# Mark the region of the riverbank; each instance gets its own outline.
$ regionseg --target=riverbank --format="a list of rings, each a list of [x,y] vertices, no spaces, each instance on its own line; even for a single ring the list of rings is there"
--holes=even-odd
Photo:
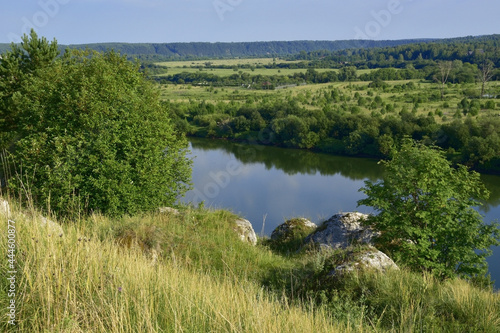
[[[83,331],[132,332],[139,330],[154,332],[168,331],[217,332],[348,332],[415,331],[424,330],[445,332],[468,331],[494,332],[500,329],[499,295],[488,290],[480,289],[460,280],[440,282],[427,275],[411,273],[404,269],[399,272],[356,274],[337,281],[323,274],[329,260],[320,252],[275,251],[269,241],[261,238],[256,246],[242,242],[233,230],[235,215],[226,211],[181,206],[178,212],[153,213],[117,219],[109,219],[98,215],[61,225],[63,233],[57,235],[41,226],[38,212],[19,208],[11,202],[10,217],[0,216],[2,233],[6,234],[9,219],[16,223],[16,327],[9,326],[4,315],[0,326],[3,331]],[[6,308],[8,280],[2,278],[2,308]],[[1,252],[7,254],[7,241],[1,241]],[[1,263],[2,271],[8,271],[6,260]],[[302,235],[292,244],[301,244]]]

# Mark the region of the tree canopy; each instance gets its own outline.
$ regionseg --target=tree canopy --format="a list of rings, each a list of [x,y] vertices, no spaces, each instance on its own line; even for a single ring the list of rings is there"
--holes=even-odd
[[[486,224],[479,213],[473,208],[481,205],[481,200],[487,198],[488,193],[481,181],[478,173],[469,171],[464,165],[454,169],[439,150],[406,139],[399,150],[393,152],[392,160],[384,162],[386,169],[385,175],[381,181],[375,182],[367,181],[361,191],[368,196],[357,204],[374,207],[378,214],[370,218],[369,222],[380,234],[378,241],[383,249],[391,254],[396,260],[413,269],[429,271],[442,278],[457,276],[466,278],[485,275],[487,268],[486,257],[491,254],[490,246],[499,244],[499,232],[497,223]]]
[[[56,41],[50,44],[44,39],[40,39],[33,30],[30,36],[24,36],[22,45],[5,54],[0,64],[0,85],[2,129],[7,131],[9,141],[3,145],[11,147],[12,175],[7,181],[7,190],[27,192],[40,207],[49,209],[62,215],[96,211],[111,215],[131,214],[154,209],[161,205],[171,204],[189,188],[190,174],[190,162],[185,156],[187,144],[172,128],[167,111],[160,103],[157,91],[139,70],[139,65],[130,62],[124,57],[113,52],[103,53],[72,50],[59,57],[51,50],[57,50]],[[13,79],[17,83],[8,90]]]

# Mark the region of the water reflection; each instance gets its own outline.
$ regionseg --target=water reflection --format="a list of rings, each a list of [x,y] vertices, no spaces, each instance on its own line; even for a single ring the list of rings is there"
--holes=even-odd
[[[332,176],[338,174],[351,180],[368,180],[375,181],[381,178],[383,174],[383,166],[378,164],[378,160],[365,158],[356,158],[331,155],[296,149],[285,149],[266,146],[235,143],[223,140],[211,140],[194,138],[190,138],[192,148],[201,151],[209,151],[218,150],[234,156],[237,160],[244,164],[260,163],[264,165],[266,170],[276,169],[281,170],[288,175],[294,175],[298,174],[311,175]],[[486,214],[493,208],[500,206],[500,177],[495,175],[482,175],[481,178],[487,188],[490,192],[490,197],[479,210]]]
[[[273,168],[281,170],[288,175],[303,174],[312,175],[319,174],[323,176],[329,176],[339,174],[352,180],[360,180],[369,179],[374,181],[380,178],[382,174],[382,167],[377,164],[377,160],[334,156],[332,155],[311,152],[306,150],[292,149],[285,149],[273,147],[257,145],[249,145],[230,142],[223,140],[211,140],[192,138],[190,139],[193,149],[208,151],[216,149],[226,153],[232,154],[237,159],[244,164],[257,163],[262,163],[268,171]]]

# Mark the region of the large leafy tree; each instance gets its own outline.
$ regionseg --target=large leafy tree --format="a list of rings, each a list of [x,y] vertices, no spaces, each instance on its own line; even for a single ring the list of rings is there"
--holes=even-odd
[[[375,182],[367,181],[361,190],[368,196],[357,204],[374,207],[378,213],[368,220],[380,234],[378,241],[383,250],[388,251],[396,260],[413,269],[429,271],[442,278],[459,276],[467,278],[484,275],[487,271],[486,257],[491,254],[490,247],[498,244],[499,235],[497,223],[485,224],[481,216],[473,207],[482,205],[480,200],[487,198],[488,193],[481,181],[478,172],[469,172],[465,166],[452,167],[441,151],[434,147],[429,147],[405,139],[400,149],[394,152],[391,160],[384,162],[386,169],[385,175],[382,180]]]
[[[161,205],[171,204],[188,189],[190,177],[190,162],[185,155],[186,141],[172,130],[167,110],[161,107],[157,91],[139,70],[140,66],[113,52],[103,54],[89,51],[68,51],[61,57],[40,63],[31,55],[28,60],[22,60],[28,55],[51,48],[46,39],[39,39],[33,31],[30,37],[24,36],[23,50],[7,56],[14,65],[16,56],[20,65],[23,61],[29,62],[29,71],[21,66],[16,70],[24,74],[13,93],[6,97],[3,106],[17,126],[9,128],[14,138],[10,145],[15,169],[7,183],[10,190],[28,192],[39,206],[63,215],[97,211],[110,215],[132,214],[153,209]],[[10,76],[1,76],[3,86]],[[25,49],[32,44],[35,50]]]

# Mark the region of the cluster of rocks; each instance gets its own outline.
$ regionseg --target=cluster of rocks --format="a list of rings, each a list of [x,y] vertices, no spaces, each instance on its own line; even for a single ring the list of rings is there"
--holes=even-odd
[[[375,248],[373,242],[378,233],[371,228],[364,225],[363,223],[368,217],[368,215],[356,212],[336,214],[324,222],[319,226],[304,218],[291,219],[280,225],[271,233],[271,240],[276,241],[286,241],[293,237],[295,230],[309,230],[310,234],[304,239],[304,246],[318,248],[322,250],[329,250],[342,249],[346,250],[341,263],[335,267],[329,274],[336,275],[355,270],[366,269],[373,269],[384,272],[390,269],[399,269],[397,265],[387,255]],[[257,243],[257,238],[251,224],[248,220],[238,219],[235,223],[234,229],[242,240],[254,245]],[[363,245],[362,251],[353,251],[353,245]]]

